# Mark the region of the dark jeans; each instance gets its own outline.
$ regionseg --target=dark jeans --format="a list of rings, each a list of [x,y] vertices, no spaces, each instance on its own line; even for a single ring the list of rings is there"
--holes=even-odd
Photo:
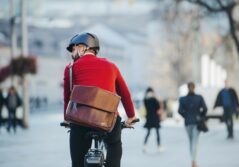
[[[7,109],[9,110],[8,114],[9,112],[8,121],[8,125],[7,129],[9,132],[12,126],[13,128],[16,133],[16,126],[17,122],[16,117],[16,109]]]
[[[71,124],[70,139],[70,150],[72,163],[72,167],[84,167],[84,157],[91,145],[91,139],[86,138],[86,134],[90,131],[95,131],[95,130],[81,126],[73,124]],[[104,140],[106,145],[107,145],[107,156],[106,160],[107,162],[106,167],[120,167],[120,163],[122,155],[121,131],[121,118],[117,116],[117,120],[112,132],[108,133],[108,137]]]
[[[159,128],[155,128],[157,137],[157,143],[159,147],[160,144],[160,139]],[[148,140],[148,138],[150,134],[151,128],[147,128],[147,132],[144,142],[144,144],[146,144]]]
[[[234,136],[233,131],[233,110],[230,108],[224,108],[224,114],[223,116],[225,123],[227,127],[228,136],[229,138],[233,138],[233,134]]]

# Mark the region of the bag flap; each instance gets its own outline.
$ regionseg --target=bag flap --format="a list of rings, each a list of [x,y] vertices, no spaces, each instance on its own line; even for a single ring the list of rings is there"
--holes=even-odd
[[[102,110],[110,112],[116,112],[118,106],[120,101],[121,97],[109,91],[93,86],[87,86],[75,85],[72,92],[71,97],[71,101],[74,102],[85,105]]]

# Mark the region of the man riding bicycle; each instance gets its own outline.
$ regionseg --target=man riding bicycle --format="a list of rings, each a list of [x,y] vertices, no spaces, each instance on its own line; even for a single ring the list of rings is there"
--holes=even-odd
[[[122,103],[125,109],[126,113],[128,117],[126,124],[130,125],[132,121],[136,119],[135,117],[135,113],[133,104],[129,90],[119,70],[116,65],[104,58],[100,58],[96,56],[100,48],[98,39],[96,35],[89,33],[83,33],[75,36],[70,40],[67,50],[72,53],[72,58],[74,62],[72,69],[73,73],[72,72],[73,79],[72,81],[73,85],[95,86],[109,91],[118,94],[121,98]],[[70,126],[71,129],[70,134],[70,150],[72,163],[72,167],[84,167],[84,157],[86,153],[90,147],[91,143],[91,139],[88,139],[84,136],[93,129],[86,127],[76,124],[71,123]],[[107,136],[108,136],[105,140],[107,147],[106,167],[120,167],[120,163],[122,155],[121,130],[121,118],[118,113],[115,125],[113,129]],[[70,89],[70,81],[69,70],[71,65],[67,65],[64,72],[64,118],[66,121],[66,111],[67,105],[69,101],[71,92]]]

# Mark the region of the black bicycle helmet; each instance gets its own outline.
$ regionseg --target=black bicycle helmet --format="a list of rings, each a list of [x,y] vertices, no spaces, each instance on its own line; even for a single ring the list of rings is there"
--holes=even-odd
[[[70,41],[69,44],[66,49],[70,52],[72,52],[73,47],[74,45],[78,45],[81,44],[86,45],[87,49],[92,49],[96,51],[96,53],[98,52],[100,48],[99,44],[99,40],[98,40],[97,36],[91,33],[81,33],[83,34],[78,34],[73,37]]]

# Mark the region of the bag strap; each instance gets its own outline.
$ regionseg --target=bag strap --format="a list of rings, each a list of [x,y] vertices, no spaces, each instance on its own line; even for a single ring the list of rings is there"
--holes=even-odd
[[[69,78],[70,86],[69,84],[70,88],[71,93],[72,92],[73,86],[73,66],[74,62],[71,62],[69,66]]]

